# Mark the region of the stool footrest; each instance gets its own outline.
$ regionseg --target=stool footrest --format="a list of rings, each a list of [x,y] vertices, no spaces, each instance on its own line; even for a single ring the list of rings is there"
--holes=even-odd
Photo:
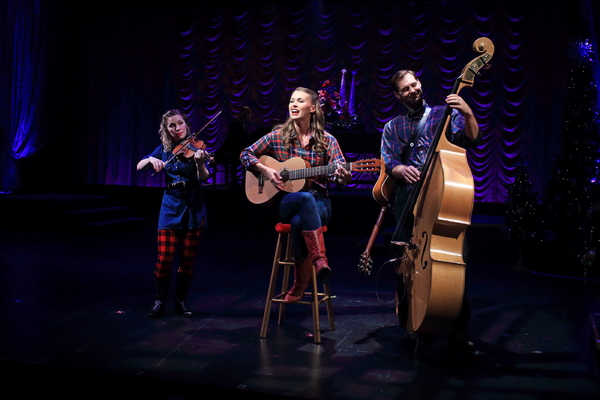
[[[329,296],[324,296],[323,298],[318,300],[317,304],[321,305],[320,304],[331,299],[331,297]],[[296,304],[301,304],[312,305],[313,303],[312,301],[300,300],[295,303]]]

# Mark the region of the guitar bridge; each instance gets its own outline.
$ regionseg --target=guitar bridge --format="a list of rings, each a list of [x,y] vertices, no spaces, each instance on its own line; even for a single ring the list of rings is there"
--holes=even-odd
[[[264,183],[264,175],[260,174],[259,174],[258,179],[258,193],[261,194],[263,193]]]

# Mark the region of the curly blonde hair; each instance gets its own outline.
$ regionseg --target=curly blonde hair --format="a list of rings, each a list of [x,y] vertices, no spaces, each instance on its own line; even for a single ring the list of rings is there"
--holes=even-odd
[[[186,136],[190,136],[190,127],[188,118],[181,110],[177,109],[167,111],[165,114],[163,114],[158,132],[163,146],[163,151],[170,151],[175,143],[172,137],[169,132],[167,127],[168,119],[176,115],[180,115],[186,124]]]
[[[317,93],[311,89],[299,87],[294,90],[306,93],[310,96],[313,105],[315,105],[315,112],[311,114],[309,126],[315,141],[314,148],[317,151],[326,151],[327,147],[325,139],[325,121],[324,114],[321,108]],[[294,138],[294,123],[291,118],[291,116],[288,116],[287,120],[282,124],[277,125],[274,129],[279,131],[283,137],[283,143],[285,148],[288,149]]]

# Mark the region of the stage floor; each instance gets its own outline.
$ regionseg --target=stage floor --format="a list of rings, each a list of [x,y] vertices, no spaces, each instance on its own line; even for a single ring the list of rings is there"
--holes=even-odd
[[[153,267],[155,260],[155,231],[151,226],[131,231],[91,234],[29,230],[0,230],[0,351],[3,391],[19,394],[9,398],[45,398],[182,399],[203,399],[230,394],[243,398],[365,399],[599,399],[600,384],[591,315],[600,312],[596,281],[521,271],[493,261],[469,263],[467,277],[472,314],[471,335],[478,352],[473,356],[416,358],[393,312],[394,275],[389,264],[380,269],[387,257],[383,254],[376,255],[374,273],[364,277],[356,271],[361,248],[356,244],[371,232],[328,232],[327,249],[333,273],[331,285],[334,296],[336,331],[330,331],[325,317],[321,317],[323,344],[313,344],[311,311],[307,305],[288,305],[286,324],[278,327],[274,311],[266,338],[260,339],[259,334],[276,237],[271,229],[214,225],[201,239],[201,252],[189,300],[197,317],[188,319],[175,315],[171,301],[160,320],[146,317],[153,300]]]

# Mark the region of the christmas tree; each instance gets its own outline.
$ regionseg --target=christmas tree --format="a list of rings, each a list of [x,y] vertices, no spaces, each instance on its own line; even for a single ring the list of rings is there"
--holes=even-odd
[[[562,136],[562,152],[556,162],[555,175],[549,184],[546,203],[557,242],[558,258],[567,268],[572,268],[576,265],[581,271],[581,258],[589,235],[584,227],[588,224],[586,217],[597,195],[596,183],[598,176],[598,155],[600,150],[598,144],[598,92],[593,71],[593,51],[587,40],[575,44],[571,50],[573,65],[570,72],[570,81],[567,89],[565,119]]]
[[[535,248],[535,244],[540,241],[540,231],[541,222],[538,208],[537,194],[531,192],[531,184],[526,164],[517,165],[518,173],[513,184],[509,190],[507,204],[507,212],[505,218],[505,226],[506,238],[510,244],[515,245],[519,258],[516,267],[517,270],[525,270],[526,268],[524,259],[525,253],[529,252]]]

